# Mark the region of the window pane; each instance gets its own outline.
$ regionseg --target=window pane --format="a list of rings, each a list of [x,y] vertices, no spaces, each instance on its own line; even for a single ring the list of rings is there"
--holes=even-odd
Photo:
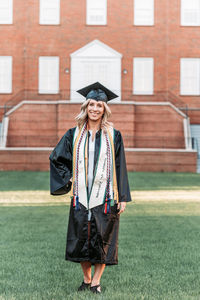
[[[11,0],[0,0],[0,24],[12,24],[13,22],[13,1]]]
[[[181,61],[181,72],[180,93],[183,95],[200,95],[200,59],[198,58],[182,58]]]
[[[10,56],[0,56],[0,93],[12,93],[12,57]]]
[[[182,0],[181,3],[181,25],[188,26],[200,26],[200,0]]]
[[[107,0],[87,0],[87,24],[90,25],[105,25],[107,22]]]
[[[39,93],[54,94],[58,93],[59,91],[59,57],[40,57],[39,60]]]
[[[154,64],[153,58],[134,58],[133,67],[133,93],[136,94],[153,94],[153,62]]]
[[[40,0],[40,24],[47,25],[55,25],[60,24],[60,0]]]
[[[134,25],[153,25],[154,23],[154,0],[134,0]]]

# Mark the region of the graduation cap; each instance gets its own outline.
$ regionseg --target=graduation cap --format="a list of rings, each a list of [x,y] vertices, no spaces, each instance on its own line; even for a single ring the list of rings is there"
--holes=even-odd
[[[87,99],[93,99],[97,101],[100,101],[107,102],[119,96],[117,95],[107,88],[98,82],[96,82],[92,84],[81,89],[77,91],[79,93]]]

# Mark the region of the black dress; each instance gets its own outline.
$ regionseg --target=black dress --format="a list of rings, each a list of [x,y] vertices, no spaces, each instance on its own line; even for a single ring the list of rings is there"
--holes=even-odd
[[[95,207],[91,209],[91,215],[89,233],[88,230],[88,210],[80,203],[80,210],[75,210],[71,201],[67,238],[65,259],[75,262],[89,261],[93,264],[98,263],[104,263],[107,265],[113,265],[118,263],[118,241],[119,219],[117,205],[111,206],[111,211],[105,215],[104,210],[104,204]],[[60,195],[65,194],[70,191],[71,186],[71,182],[69,182],[72,176],[73,139],[75,128],[73,128],[68,130],[51,153],[50,158],[50,187],[52,195]],[[115,158],[117,182],[120,202],[127,202],[131,201],[130,191],[128,181],[124,149],[122,137],[120,132],[116,130],[114,132],[114,140]],[[95,169],[99,151],[100,143],[101,129],[96,133],[94,162],[94,169]]]

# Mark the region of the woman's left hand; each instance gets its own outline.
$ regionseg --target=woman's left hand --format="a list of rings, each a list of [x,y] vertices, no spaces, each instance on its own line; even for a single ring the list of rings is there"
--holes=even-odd
[[[120,214],[124,212],[126,206],[126,202],[120,202],[118,203],[118,207],[119,211],[118,214]]]

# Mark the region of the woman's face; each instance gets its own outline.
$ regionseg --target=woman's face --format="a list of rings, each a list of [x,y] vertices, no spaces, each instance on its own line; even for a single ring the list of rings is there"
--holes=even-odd
[[[104,113],[104,105],[102,101],[98,101],[91,99],[87,107],[88,119],[92,120],[93,121],[99,121],[102,117]]]

